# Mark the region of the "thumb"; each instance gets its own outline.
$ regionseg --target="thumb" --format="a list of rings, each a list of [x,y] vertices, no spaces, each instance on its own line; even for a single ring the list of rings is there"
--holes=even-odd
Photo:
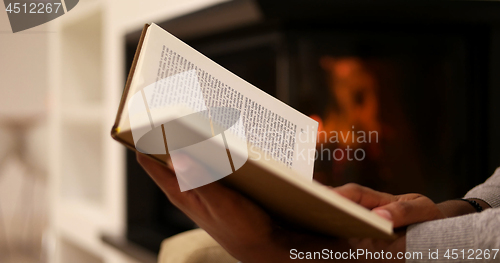
[[[440,219],[445,217],[433,201],[426,197],[418,194],[406,194],[398,197],[398,201],[373,209],[372,211],[382,217],[392,221],[395,228],[406,226],[417,223],[433,220]]]

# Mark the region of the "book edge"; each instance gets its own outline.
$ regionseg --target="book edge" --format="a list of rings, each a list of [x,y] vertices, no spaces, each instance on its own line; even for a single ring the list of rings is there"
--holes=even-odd
[[[132,81],[134,74],[135,74],[138,61],[143,45],[147,31],[150,26],[149,24],[145,24],[142,31],[141,35],[134,57],[127,79],[122,95],[114,124],[112,128],[111,133],[112,138],[127,146],[129,148],[135,150],[135,147],[127,142],[121,139],[118,135],[120,133],[119,129],[119,125],[125,105],[126,101]]]
[[[367,209],[356,203],[325,188],[325,186],[315,181],[309,181],[304,179],[293,171],[288,170],[273,160],[267,161],[250,161],[255,165],[259,166],[275,176],[279,177],[283,181],[294,186],[299,189],[315,197],[318,201],[326,203],[347,214],[362,221],[373,228],[376,229],[388,239],[392,239],[394,234],[392,222],[389,221],[371,212]],[[251,160],[250,155],[248,160]]]

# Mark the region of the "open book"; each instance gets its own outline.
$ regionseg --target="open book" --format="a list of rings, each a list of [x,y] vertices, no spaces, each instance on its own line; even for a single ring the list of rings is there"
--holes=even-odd
[[[112,131],[113,138],[130,148],[145,153],[162,164],[171,157],[175,169],[176,158],[187,154],[213,172],[207,177],[197,175],[183,174],[181,170],[175,171],[181,190],[188,190],[218,180],[253,200],[271,214],[293,225],[326,235],[345,237],[363,237],[390,238],[393,233],[392,223],[351,201],[333,192],[326,187],[312,180],[318,123],[245,81],[217,64],[156,25],[145,25],[127,81]]]

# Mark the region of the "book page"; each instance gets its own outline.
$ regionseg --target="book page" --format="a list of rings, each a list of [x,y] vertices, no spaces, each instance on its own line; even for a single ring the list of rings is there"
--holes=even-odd
[[[147,32],[127,99],[127,105],[123,111],[123,115],[130,115],[130,124],[134,126],[141,125],[145,129],[134,132],[134,141],[149,130],[157,128],[167,121],[191,114],[217,108],[227,108],[236,109],[241,115],[241,125],[228,126],[232,133],[247,140],[250,152],[255,148],[269,156],[305,177],[311,179],[315,155],[316,136],[318,126],[317,122],[306,116],[247,82],[214,62],[153,23]],[[148,114],[141,115],[143,102],[147,104]],[[128,127],[125,123],[126,118],[121,118],[120,127]],[[218,120],[223,127],[226,118]],[[178,106],[169,108],[173,104]]]

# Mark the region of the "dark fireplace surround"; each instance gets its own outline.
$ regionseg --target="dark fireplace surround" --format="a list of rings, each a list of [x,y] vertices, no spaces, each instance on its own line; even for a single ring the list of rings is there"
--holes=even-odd
[[[373,114],[374,109],[370,101],[376,102],[376,118],[360,121],[362,125],[373,124],[380,129],[381,143],[364,146],[368,157],[362,162],[318,162],[315,166],[315,179],[334,186],[348,182],[357,182],[380,190],[394,193],[419,192],[426,194],[436,201],[460,197],[469,189],[485,180],[500,163],[500,35],[500,3],[489,1],[425,1],[311,0],[307,1],[289,0],[266,1],[234,0],[167,21],[156,21],[159,25],[231,71],[268,93],[309,115],[315,115],[325,118],[329,116],[347,116],[341,105],[352,105]],[[173,206],[137,163],[133,152],[127,151],[127,239],[153,252],[157,252],[161,241],[168,237],[195,227],[194,223]],[[346,77],[345,81],[356,83],[360,79],[374,80],[377,84],[359,89],[351,86],[352,99],[332,95],[335,90],[341,90],[343,84],[332,84],[331,79],[339,80],[341,69],[362,69],[364,77]],[[128,72],[139,38],[141,25],[137,25],[138,31],[125,36],[127,66],[123,68]],[[341,145],[328,145],[334,148]]]

